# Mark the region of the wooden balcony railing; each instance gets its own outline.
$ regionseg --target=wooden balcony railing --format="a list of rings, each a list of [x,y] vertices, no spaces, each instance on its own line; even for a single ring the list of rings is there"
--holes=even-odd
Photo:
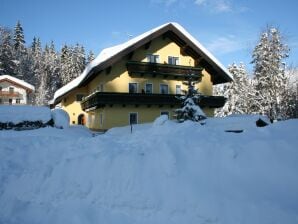
[[[22,96],[23,95],[19,93],[14,91],[0,91],[0,98],[18,98]]]
[[[192,74],[195,79],[199,81],[202,77],[202,68],[198,67],[185,66],[155,63],[140,62],[134,61],[130,61],[126,64],[128,72],[131,76],[144,76],[159,77],[175,79],[180,80],[184,80],[186,79],[188,74]]]
[[[119,105],[134,105],[136,106],[141,105],[145,105],[149,106],[153,105],[162,106],[166,105],[174,107],[178,107],[181,105],[181,101],[176,98],[180,95],[170,94],[156,94],[134,93],[118,93],[112,92],[114,93],[104,92],[96,92],[89,96],[84,99],[81,104],[83,110],[89,110],[93,109],[102,108],[106,106]],[[198,104],[202,107],[207,107],[216,108],[221,107],[225,104],[226,98],[219,96],[202,96]]]

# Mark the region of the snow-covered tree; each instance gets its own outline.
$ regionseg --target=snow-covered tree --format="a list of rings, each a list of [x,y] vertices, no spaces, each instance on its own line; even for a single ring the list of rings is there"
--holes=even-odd
[[[16,62],[15,73],[18,78],[22,79],[26,79],[32,72],[30,69],[32,68],[32,58],[25,45],[25,42],[23,29],[20,23],[20,21],[18,21],[15,27],[13,36],[14,56]]]
[[[267,27],[267,29],[261,34],[259,42],[254,49],[252,57],[253,57],[252,63],[254,66],[255,83],[257,102],[258,111],[262,114],[268,115],[271,119],[275,119],[279,118],[283,116],[281,113],[282,109],[283,95],[285,91],[287,80],[285,76],[285,64],[284,60],[288,57],[289,49],[286,44],[283,43],[283,39],[280,32],[277,28],[271,27]]]
[[[64,45],[61,50],[61,74],[62,84],[64,85],[68,83],[80,75],[83,71],[86,65],[86,60],[84,47],[79,45],[80,44],[76,44],[75,47]]]
[[[251,80],[248,78],[248,74],[244,64],[240,62],[239,66],[235,63],[234,63],[228,67],[229,72],[233,75],[234,81],[229,83],[224,84],[219,86],[216,86],[215,90],[215,95],[222,95],[226,97],[227,101],[223,108],[217,109],[215,112],[216,116],[224,116],[232,114],[248,114],[254,112],[254,103],[255,105],[254,98],[255,94]]]
[[[10,75],[14,76],[15,75],[16,61],[14,58],[13,44],[10,30],[6,28],[0,27],[0,75]]]
[[[177,119],[180,123],[186,120],[199,121],[206,119],[206,116],[198,104],[199,104],[201,96],[197,89],[195,89],[195,84],[199,81],[196,81],[196,79],[193,74],[188,74],[187,77],[187,81],[182,83],[187,86],[188,90],[186,94],[177,98],[182,101],[182,108],[176,109],[175,111]]]
[[[92,50],[90,50],[87,57],[87,61],[86,64],[88,64],[95,59],[95,56]]]
[[[48,100],[52,98],[56,90],[62,86],[60,74],[60,65],[59,67],[60,60],[57,53],[55,49],[54,42],[52,41],[48,49],[45,53],[45,66],[47,67],[47,71],[49,75],[49,93]]]
[[[71,81],[73,78],[71,74],[72,72],[72,67],[71,69],[72,63],[71,54],[71,50],[66,44],[62,47],[61,52],[61,59],[60,61],[61,65],[60,67],[61,71],[61,75],[62,85],[64,85]]]
[[[17,51],[24,51],[25,49],[25,42],[23,29],[20,23],[20,21],[18,21],[15,27],[14,31],[14,35],[13,39],[14,41],[14,49]]]
[[[71,62],[72,66],[71,65],[72,71],[71,69],[72,76],[71,74],[72,79],[75,78],[81,74],[84,69],[86,65],[85,51],[83,46],[81,46],[78,44],[76,44],[75,47],[72,48]]]

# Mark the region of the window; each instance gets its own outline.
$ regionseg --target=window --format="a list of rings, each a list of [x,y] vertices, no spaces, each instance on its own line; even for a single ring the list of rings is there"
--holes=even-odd
[[[168,85],[166,84],[160,84],[160,93],[163,94],[168,94]]]
[[[169,56],[168,59],[168,64],[175,65],[179,65],[179,57],[177,57]]]
[[[9,99],[9,103],[11,106],[12,102],[12,99]]]
[[[129,83],[129,93],[137,93],[137,83]]]
[[[2,104],[2,99],[0,97],[0,104]]]
[[[149,83],[148,82],[145,86],[145,93],[151,94],[152,92],[153,94],[153,84]]]
[[[176,85],[176,94],[181,94],[182,90],[181,92],[181,85]]]
[[[20,99],[16,99],[16,104],[20,104]]]
[[[84,97],[84,94],[77,94],[76,97],[76,101],[82,101]]]
[[[2,91],[2,87],[0,85],[0,93]]]
[[[149,54],[151,55],[147,55],[147,62],[152,63],[159,63],[159,55],[155,55]]]
[[[105,84],[101,83],[97,86],[96,90],[99,92],[104,92],[104,85]]]
[[[129,116],[129,124],[131,125],[139,123],[138,122],[138,114],[136,113],[130,113]]]
[[[14,92],[14,88],[13,87],[9,87],[9,92],[12,93]]]

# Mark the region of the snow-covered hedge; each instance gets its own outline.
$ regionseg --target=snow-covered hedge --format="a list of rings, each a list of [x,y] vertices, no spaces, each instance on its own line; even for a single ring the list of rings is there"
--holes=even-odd
[[[27,130],[41,128],[48,126],[54,126],[58,128],[67,128],[69,125],[69,117],[67,113],[61,109],[55,109],[51,111],[50,108],[43,106],[28,106],[2,105],[0,108],[0,130]]]

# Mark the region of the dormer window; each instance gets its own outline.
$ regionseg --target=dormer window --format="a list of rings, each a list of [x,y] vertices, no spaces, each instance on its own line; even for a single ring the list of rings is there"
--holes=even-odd
[[[177,57],[169,56],[168,59],[168,64],[175,65],[179,65],[179,57]]]
[[[159,57],[159,55],[156,55],[150,54],[148,55],[147,56],[147,62],[152,63],[159,63],[160,62]]]

